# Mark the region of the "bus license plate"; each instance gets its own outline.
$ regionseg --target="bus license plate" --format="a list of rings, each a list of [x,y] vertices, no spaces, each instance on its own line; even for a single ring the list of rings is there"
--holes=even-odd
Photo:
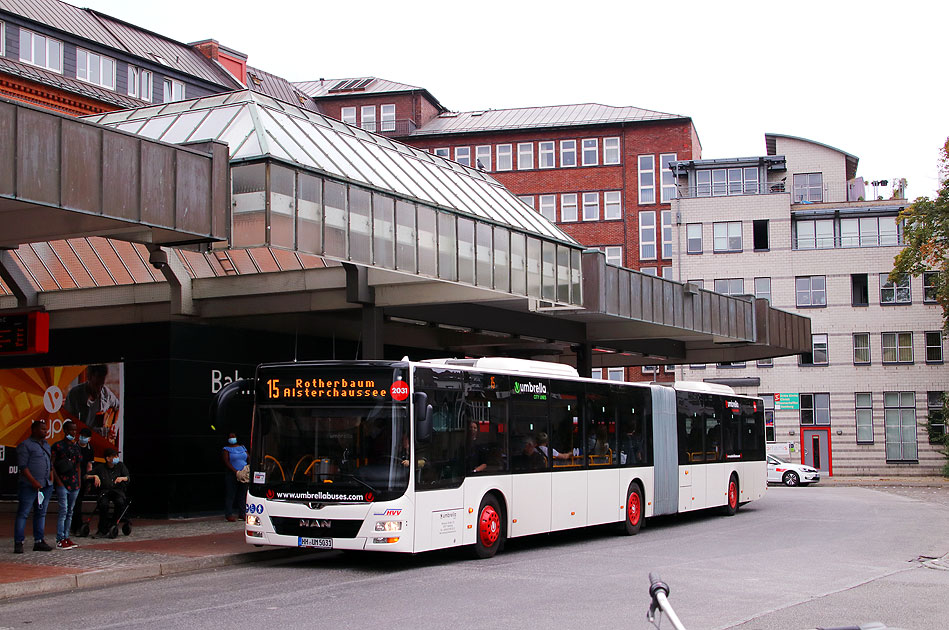
[[[301,547],[327,549],[333,549],[332,538],[320,538],[298,537],[298,546]]]

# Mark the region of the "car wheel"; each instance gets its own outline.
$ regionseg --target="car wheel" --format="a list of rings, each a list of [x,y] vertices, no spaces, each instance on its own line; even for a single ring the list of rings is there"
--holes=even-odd
[[[797,486],[800,482],[800,479],[796,472],[791,471],[787,471],[783,477],[783,482],[786,486],[791,487]]]
[[[739,503],[739,485],[737,477],[733,474],[729,480],[727,490],[727,502],[723,509],[723,513],[727,516],[733,516],[738,511]]]
[[[489,494],[484,497],[478,512],[478,520],[476,524],[476,541],[474,547],[475,558],[483,559],[493,557],[502,545],[504,538],[504,529],[501,516],[501,509],[495,496]]]
[[[629,486],[626,502],[626,509],[623,530],[626,535],[635,535],[640,531],[643,521],[643,506],[644,504],[642,492],[638,484],[634,482]]]

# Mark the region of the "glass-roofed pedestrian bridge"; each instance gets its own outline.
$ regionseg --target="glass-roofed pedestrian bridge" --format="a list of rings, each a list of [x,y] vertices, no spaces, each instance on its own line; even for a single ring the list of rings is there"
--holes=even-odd
[[[232,247],[281,247],[340,261],[410,273],[536,299],[563,306],[581,305],[580,265],[582,246],[527,206],[487,174],[249,90],[86,118],[103,125],[167,143],[182,144],[215,140],[228,144],[232,176]]]

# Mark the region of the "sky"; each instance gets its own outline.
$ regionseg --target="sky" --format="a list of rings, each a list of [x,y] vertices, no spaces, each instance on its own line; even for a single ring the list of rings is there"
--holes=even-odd
[[[73,0],[75,5],[91,8],[182,42],[211,39],[248,55],[248,64],[293,81],[374,76],[425,88],[452,111],[589,103],[636,107],[692,117],[705,159],[764,155],[766,132],[798,136],[833,146],[859,158],[858,174],[868,181],[907,178],[907,197],[934,196],[939,185],[938,152],[949,135],[949,82],[945,78],[945,26],[949,21],[949,3],[943,1],[857,2],[796,0],[782,3],[734,1],[639,2],[486,0],[467,2],[287,1]],[[889,187],[877,192],[889,198]]]

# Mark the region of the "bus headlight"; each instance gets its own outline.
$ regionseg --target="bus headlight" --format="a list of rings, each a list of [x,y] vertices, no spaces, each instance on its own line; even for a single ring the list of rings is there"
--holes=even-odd
[[[260,526],[261,522],[260,517],[255,515],[247,514],[245,517],[246,524],[250,526]]]
[[[379,532],[383,532],[400,531],[402,527],[402,521],[380,521],[375,524],[375,531]]]

